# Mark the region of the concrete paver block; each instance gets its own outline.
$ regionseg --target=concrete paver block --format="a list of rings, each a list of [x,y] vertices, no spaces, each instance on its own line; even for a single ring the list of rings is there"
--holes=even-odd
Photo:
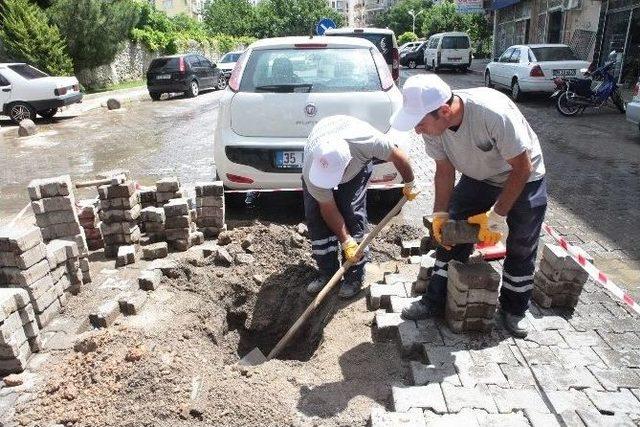
[[[413,408],[430,409],[438,413],[446,413],[447,410],[442,391],[439,384],[429,384],[425,386],[402,387],[396,386],[392,387],[392,395],[395,412],[406,412]]]
[[[138,282],[140,289],[149,291],[154,290],[158,287],[163,277],[163,273],[161,269],[149,269],[141,272],[138,278]]]
[[[440,365],[426,365],[417,361],[411,361],[410,366],[414,385],[418,386],[421,385],[426,385],[430,383],[444,383],[444,382],[459,386],[462,385],[456,371],[455,367],[452,363]]]
[[[105,328],[111,325],[120,313],[119,306],[118,302],[114,300],[110,300],[103,303],[93,311],[89,315],[89,319],[91,324],[96,328]]]
[[[168,255],[168,242],[158,242],[142,247],[142,253],[143,259],[148,260],[153,260],[161,258],[166,258]]]
[[[507,389],[492,385],[491,384],[488,388],[495,402],[500,413],[510,413],[515,411],[528,409],[539,412],[548,413],[549,411],[541,396],[536,389]]]
[[[402,282],[397,282],[393,284],[372,284],[369,288],[369,302],[371,310],[376,310],[380,308],[390,309],[390,296],[407,297],[405,286]]]
[[[412,409],[406,412],[389,412],[380,407],[375,407],[371,409],[370,422],[371,427],[426,427],[425,421],[422,410],[418,408]]]
[[[480,384],[474,387],[457,387],[445,382],[441,384],[442,389],[446,404],[449,412],[459,412],[464,408],[485,410],[489,413],[498,413],[498,409],[486,385]]]
[[[631,414],[635,417],[640,416],[640,402],[636,396],[627,389],[622,389],[617,392],[606,391],[602,392],[591,389],[587,389],[585,392],[589,398],[601,413],[611,413],[616,414],[620,413],[627,414]]]

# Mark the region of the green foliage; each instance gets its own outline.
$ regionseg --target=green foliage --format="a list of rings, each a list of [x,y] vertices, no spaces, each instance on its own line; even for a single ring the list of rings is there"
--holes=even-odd
[[[242,46],[247,46],[254,42],[256,39],[252,37],[236,37],[225,35],[219,35],[214,37],[215,46],[220,54],[223,54],[237,49]]]
[[[212,34],[225,34],[233,36],[245,36],[251,34],[254,24],[255,19],[253,6],[246,0],[209,0],[204,7],[204,22],[208,30]]]
[[[76,71],[111,63],[122,47],[122,43],[127,39],[138,21],[140,16],[142,3],[132,0],[56,0],[48,10],[52,22],[56,24],[67,40],[69,52],[73,60]]]
[[[400,34],[412,31],[413,18],[408,11],[412,11],[417,14],[422,10],[425,11],[416,16],[415,29],[417,35],[421,35],[421,30],[425,14],[432,4],[431,0],[400,0],[393,5],[389,10],[377,16],[375,20],[375,26],[385,28],[387,27],[393,30],[396,34]]]
[[[318,21],[322,18],[326,17],[332,19],[339,27],[344,24],[344,20],[341,14],[330,8],[325,0],[262,0],[255,8],[255,19],[254,34],[259,38],[302,35],[308,35],[312,34]]]
[[[25,0],[5,0],[0,9],[3,25],[0,29],[0,38],[9,56],[16,60],[26,62],[50,74],[57,75],[73,75],[73,65],[71,59],[66,51],[66,44],[57,27],[48,24],[47,16],[39,7]]]
[[[399,46],[401,46],[406,43],[411,42],[417,41],[418,40],[418,36],[414,33],[409,31],[404,33],[399,36],[397,42]]]

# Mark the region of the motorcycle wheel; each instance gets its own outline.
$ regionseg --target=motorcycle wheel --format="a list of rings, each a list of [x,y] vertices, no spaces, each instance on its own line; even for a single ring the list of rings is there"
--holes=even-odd
[[[615,106],[616,106],[620,113],[625,114],[626,110],[625,104],[618,90],[616,90],[611,96],[613,102]]]
[[[571,104],[567,97],[567,92],[563,92],[563,93],[559,95],[557,99],[556,106],[557,110],[564,116],[570,117],[574,116],[580,112],[581,108],[580,106],[576,106]]]

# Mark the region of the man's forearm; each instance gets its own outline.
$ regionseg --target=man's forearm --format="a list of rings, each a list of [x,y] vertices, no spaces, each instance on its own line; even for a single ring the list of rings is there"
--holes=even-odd
[[[506,216],[509,212],[522,192],[530,176],[533,169],[528,152],[525,152],[507,161],[513,167],[504,185],[503,189],[496,202],[494,210],[498,215]]]
[[[321,214],[322,217],[329,228],[338,238],[341,243],[343,243],[350,237],[343,217],[339,211],[334,201],[324,203],[319,203]]]
[[[415,178],[412,169],[410,162],[405,152],[398,148],[394,148],[391,153],[389,160],[393,163],[395,167],[398,171],[403,179],[405,183],[413,182]]]
[[[455,169],[452,167],[443,167],[437,166],[434,180],[435,190],[434,205],[433,212],[448,212],[449,203],[455,181]]]

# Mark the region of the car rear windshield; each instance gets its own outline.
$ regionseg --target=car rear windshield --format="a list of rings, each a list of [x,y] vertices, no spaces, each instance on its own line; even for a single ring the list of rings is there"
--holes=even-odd
[[[49,76],[47,74],[29,65],[23,64],[17,65],[11,65],[7,67],[24,78],[29,80],[34,79],[43,78]]]
[[[388,64],[393,64],[393,39],[391,34],[385,34],[367,33],[361,32],[363,33],[346,33],[326,34],[331,36],[352,37],[362,38],[371,42],[382,54]]]
[[[220,61],[220,63],[232,63],[237,62],[241,54],[239,53],[228,53],[224,55]]]
[[[169,58],[158,58],[153,60],[150,65],[149,71],[161,71],[174,70],[178,70],[179,66],[179,57],[173,57]]]
[[[278,92],[282,93],[301,92],[321,93],[360,92],[369,92],[381,90],[381,83],[372,53],[369,49],[365,48],[329,49],[287,49],[257,50],[253,51],[248,61],[240,86],[240,91],[249,92]]]
[[[578,60],[576,55],[569,46],[560,46],[558,47],[545,47],[531,48],[537,61],[540,62],[551,61],[574,60]]]
[[[469,38],[464,36],[445,36],[442,40],[442,49],[469,49]]]

